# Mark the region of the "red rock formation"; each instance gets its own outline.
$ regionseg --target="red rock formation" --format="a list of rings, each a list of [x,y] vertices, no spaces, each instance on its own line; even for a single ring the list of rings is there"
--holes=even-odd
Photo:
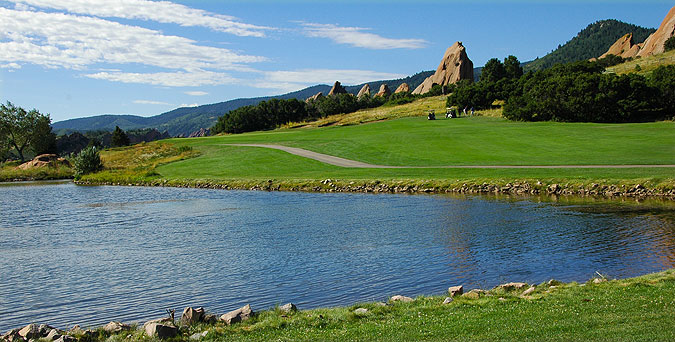
[[[675,35],[675,6],[669,12],[662,22],[661,25],[656,32],[649,36],[645,41],[637,56],[643,57],[665,52],[664,51],[664,45],[666,40]]]
[[[343,86],[341,85],[339,81],[336,81],[334,85],[328,94],[328,96],[340,94],[346,94],[347,92]]]
[[[400,93],[404,92],[406,93],[410,92],[410,89],[408,84],[406,83],[402,83],[395,91],[395,93]]]
[[[371,90],[369,84],[365,84],[358,93],[357,96],[357,98],[361,98],[363,96],[370,96],[371,92]]]
[[[464,79],[473,80],[473,62],[469,59],[465,49],[461,42],[457,42],[447,49],[435,73],[429,77],[413,91],[413,94],[423,94],[431,90],[431,89],[434,84],[445,85],[452,84]]]
[[[391,95],[391,92],[387,84],[382,84],[379,89],[378,93],[374,96],[376,97],[383,96],[385,97]]]
[[[625,58],[635,57],[640,49],[640,45],[633,42],[633,33],[628,33],[615,42],[609,49],[609,50],[598,58],[599,59],[605,58],[609,55],[614,55],[619,56]]]

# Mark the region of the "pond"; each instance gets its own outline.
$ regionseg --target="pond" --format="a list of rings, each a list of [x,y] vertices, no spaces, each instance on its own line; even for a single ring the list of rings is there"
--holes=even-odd
[[[325,306],[343,306],[365,301],[382,301],[397,293],[409,296],[443,294],[449,286],[462,284],[467,288],[488,288],[511,280],[538,283],[552,279],[585,282],[598,272],[616,278],[630,277],[675,267],[675,205],[671,202],[641,203],[576,200],[554,201],[528,198],[469,196],[341,194],[234,191],[144,187],[78,186],[71,183],[23,184],[0,185],[0,332],[36,321],[60,327],[101,325],[113,320],[133,322],[164,316],[166,308],[174,308],[179,314],[184,306],[201,306],[218,315],[249,303],[258,311],[291,301],[303,309]]]

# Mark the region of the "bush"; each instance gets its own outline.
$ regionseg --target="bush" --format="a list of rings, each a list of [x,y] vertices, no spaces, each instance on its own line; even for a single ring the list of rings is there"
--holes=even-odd
[[[675,36],[673,36],[666,40],[665,44],[664,45],[664,50],[666,51],[670,51],[675,49]]]
[[[98,149],[94,147],[86,147],[75,157],[73,161],[75,172],[75,176],[77,177],[102,170],[103,166],[101,162],[100,155]]]

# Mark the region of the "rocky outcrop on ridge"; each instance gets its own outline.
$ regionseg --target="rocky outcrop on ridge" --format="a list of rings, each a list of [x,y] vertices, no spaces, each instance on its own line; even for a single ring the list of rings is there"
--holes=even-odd
[[[452,84],[464,79],[473,81],[473,62],[469,59],[465,48],[461,42],[457,42],[447,49],[435,73],[429,77],[413,91],[413,94],[423,94],[429,92],[434,84],[443,85]]]
[[[378,93],[374,96],[377,97],[386,97],[392,94],[387,84],[382,84],[379,89]]]
[[[633,33],[628,33],[615,42],[609,49],[609,50],[598,58],[599,59],[605,58],[609,55],[613,55],[618,56],[625,58],[635,57],[641,48],[642,44],[634,44],[633,37]]]
[[[668,13],[655,33],[649,36],[645,41],[637,56],[642,57],[663,53],[665,41],[671,37],[675,36],[675,5]]]
[[[200,130],[193,132],[188,136],[188,138],[201,137],[205,137],[210,135],[210,129],[200,128]]]
[[[339,81],[336,81],[335,83],[328,94],[328,96],[330,96],[340,94],[346,94],[347,92],[345,88],[341,85]]]
[[[644,57],[665,52],[664,45],[667,40],[675,35],[675,7],[673,7],[665,17],[657,31],[652,34],[642,43],[634,45],[632,33],[626,34],[614,43],[605,54],[601,55],[598,59],[604,58],[611,54],[625,58]]]
[[[323,93],[322,92],[318,92],[318,93],[308,98],[307,98],[305,102],[308,103],[314,101],[316,101],[323,97]]]
[[[395,91],[394,93],[398,94],[399,93],[406,93],[410,92],[410,88],[408,84],[406,83],[402,83]]]
[[[357,94],[357,98],[361,98],[363,96],[370,96],[371,92],[371,91],[370,87],[368,83],[366,83]]]

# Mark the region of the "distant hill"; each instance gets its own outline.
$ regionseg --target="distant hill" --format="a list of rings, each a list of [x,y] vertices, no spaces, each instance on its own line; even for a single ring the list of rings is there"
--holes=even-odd
[[[621,37],[626,34],[632,32],[635,44],[643,42],[650,34],[656,31],[654,28],[646,28],[612,19],[595,22],[591,24],[581,31],[573,38],[563,45],[559,45],[555,50],[543,57],[530,62],[525,67],[525,71],[545,69],[559,63],[567,63],[590,59],[604,54],[609,48],[614,43]]]
[[[326,94],[330,91],[331,85],[316,85],[301,90],[281,95],[264,97],[238,99],[212,104],[203,105],[195,107],[183,107],[158,115],[150,117],[144,117],[133,115],[101,115],[83,118],[71,119],[52,123],[53,130],[59,135],[75,132],[98,131],[113,131],[117,125],[124,130],[155,128],[162,132],[167,131],[172,136],[186,136],[202,128],[209,128],[216,122],[217,118],[234,109],[248,105],[254,105],[262,101],[273,99],[288,99],[295,98],[303,100],[319,92]],[[406,82],[412,90],[434,72],[432,71],[424,71],[402,79],[368,82],[372,90],[376,92],[380,85],[386,83],[390,89],[396,89],[400,84]],[[348,92],[356,94],[364,84],[345,87]]]

